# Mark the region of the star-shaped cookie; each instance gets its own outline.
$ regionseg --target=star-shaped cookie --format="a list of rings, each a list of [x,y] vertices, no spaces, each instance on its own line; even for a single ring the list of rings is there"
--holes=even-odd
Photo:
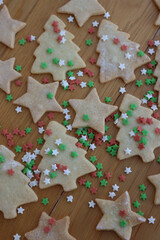
[[[0,88],[8,94],[10,93],[10,82],[13,81],[18,78],[21,77],[21,74],[14,70],[14,68],[15,58],[11,58],[5,61],[1,61],[0,59]]]
[[[73,128],[86,127],[90,127],[99,132],[103,134],[105,133],[105,118],[109,116],[111,114],[116,111],[118,107],[116,106],[111,105],[102,103],[99,98],[96,88],[93,88],[85,99],[70,99],[69,102],[70,104],[76,112],[76,115],[72,126]]]
[[[42,116],[45,112],[50,111],[62,112],[62,108],[61,107],[57,102],[55,98],[56,92],[58,88],[59,84],[58,82],[47,84],[44,85],[40,83],[31,77],[29,77],[28,80],[28,86],[27,93],[26,93],[19,98],[14,101],[14,104],[21,105],[30,109],[31,114],[33,118],[34,123],[36,123]]]
[[[98,230],[112,230],[116,232],[121,238],[125,240],[129,240],[131,238],[132,228],[133,227],[146,221],[146,219],[138,214],[132,211],[131,208],[129,193],[127,191],[121,195],[118,199],[114,201],[108,200],[99,199],[95,199],[101,210],[104,215],[98,224],[96,228]]]
[[[155,186],[156,190],[154,202],[157,206],[158,205],[160,204],[160,174],[155,174],[157,175],[148,176],[149,181]]]
[[[55,222],[55,221],[52,217],[48,216],[45,212],[43,212],[40,218],[39,223],[37,228],[25,234],[25,236],[27,239],[28,240],[76,240],[75,238],[70,235],[68,231],[70,222],[70,218],[67,216]]]
[[[6,5],[4,5],[0,12],[0,42],[1,42],[7,46],[11,48],[14,48],[15,40],[15,36],[17,32],[18,32],[26,26],[26,23],[16,20],[12,19],[9,13],[8,9]]]
[[[63,13],[69,13],[74,14],[75,17],[79,26],[82,27],[83,25],[91,16],[96,15],[100,15],[105,13],[105,10],[100,3],[96,0],[70,0],[69,2],[60,8],[59,7],[58,12]]]
[[[160,12],[155,23],[156,26],[159,26],[160,24]],[[160,0],[153,0],[157,6],[160,11]]]
[[[154,90],[158,91],[158,105],[160,108],[160,46],[158,46],[156,53],[155,59],[157,63],[157,65],[154,72],[154,76],[158,77],[157,78],[156,84],[154,86]]]

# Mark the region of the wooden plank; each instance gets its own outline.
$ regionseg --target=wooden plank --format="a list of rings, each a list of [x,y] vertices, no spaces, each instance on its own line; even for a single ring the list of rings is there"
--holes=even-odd
[[[25,232],[29,231],[37,225],[40,215],[43,210],[49,214],[53,212],[54,216],[58,219],[67,215],[71,216],[71,226],[70,231],[77,239],[100,239],[102,240],[107,238],[111,240],[120,239],[112,232],[97,232],[95,228],[102,215],[98,207],[91,209],[88,208],[88,202],[95,197],[90,195],[89,191],[82,187],[78,187],[77,191],[62,194],[62,189],[59,185],[45,190],[34,188],[40,200],[36,203],[24,205],[25,210],[24,215],[20,216],[12,220],[4,220],[2,214],[0,214],[1,228],[0,235],[0,239],[10,240],[16,232],[23,236]],[[16,87],[13,82],[11,92],[15,100],[19,96],[26,92],[27,82],[27,78],[34,60],[33,52],[38,46],[36,42],[26,44],[24,47],[18,45],[18,40],[30,34],[36,35],[38,38],[43,31],[43,26],[51,14],[55,14],[58,8],[68,1],[65,0],[57,1],[46,0],[32,1],[19,0],[6,1],[6,3],[12,16],[23,21],[27,21],[27,26],[16,36],[16,45],[14,50],[7,49],[1,45],[0,48],[0,54],[2,61],[15,55],[16,59],[16,64],[22,65],[23,84],[21,88]],[[132,201],[139,199],[138,184],[145,183],[148,187],[148,200],[142,204],[141,210],[144,211],[146,216],[152,215],[158,218],[158,214],[157,207],[153,206],[153,201],[154,189],[146,179],[146,175],[153,173],[158,164],[155,162],[145,165],[139,158],[129,159],[121,162],[109,156],[105,151],[105,145],[97,148],[95,152],[88,151],[87,158],[91,155],[96,155],[98,160],[103,163],[104,170],[111,172],[112,178],[109,182],[107,188],[100,187],[96,197],[107,198],[109,192],[112,184],[116,183],[121,187],[117,197],[125,190],[129,190]],[[126,0],[99,0],[102,4],[111,15],[110,20],[119,25],[120,29],[131,34],[131,40],[139,42],[143,51],[146,49],[148,39],[152,39],[158,29],[153,24],[155,21],[158,12],[155,6],[150,0],[146,0],[141,3],[137,0],[134,1],[128,0],[126,5]],[[94,20],[101,21],[103,16],[94,16],[80,29],[75,22],[70,24],[67,21],[68,14],[57,14],[67,25],[67,30],[73,33],[76,36],[74,41],[81,49],[80,54],[86,63],[88,67],[94,71],[95,75],[93,79],[99,94],[102,101],[109,95],[112,99],[112,105],[118,97],[117,106],[122,98],[118,98],[120,86],[124,86],[123,81],[119,79],[103,85],[99,83],[99,71],[98,67],[90,65],[88,60],[92,56],[99,57],[95,50],[98,40],[95,34],[90,36],[87,31]],[[32,133],[23,139],[15,138],[15,146],[32,141],[36,147],[36,140],[39,136],[37,127],[32,121],[31,116],[28,110],[23,107],[23,112],[20,116],[15,113],[15,106],[5,100],[6,95],[2,90],[0,95],[1,111],[1,115],[0,122],[3,128],[7,128],[10,130],[16,127],[24,129],[29,125],[32,129]],[[71,98],[83,98],[89,93],[90,89],[81,89],[78,86],[74,92],[64,91],[60,86],[57,95],[57,101],[61,104],[63,100],[67,100]],[[148,224],[144,224],[140,227],[135,228],[133,234],[133,239],[143,239],[141,235],[145,234],[145,239],[150,240],[155,230],[158,235],[158,223],[153,226],[148,226]],[[133,173],[128,176],[126,183],[119,183],[118,177],[123,171],[125,166],[131,166]],[[141,90],[136,90],[135,83],[127,85],[127,91],[132,93],[141,98]],[[53,78],[47,74],[43,75],[30,75],[41,82],[43,77],[48,77],[51,83]],[[117,129],[112,123],[108,123],[110,127],[109,132],[115,138]],[[42,197],[48,197],[50,204],[45,207],[41,203]],[[66,196],[73,194],[74,200],[72,204],[66,202]],[[94,44],[90,47],[85,45],[85,40],[90,38],[92,39]],[[61,122],[64,120],[62,114],[55,114],[55,120]],[[94,186],[99,186],[99,181],[86,176],[86,178],[92,181]],[[46,127],[49,121],[46,113],[42,118]],[[5,138],[1,136],[0,143],[7,145]],[[16,160],[20,161],[23,154],[16,154]],[[72,120],[75,113],[71,110]],[[139,169],[143,169],[142,174],[139,174]],[[90,79],[84,76],[84,80]],[[39,163],[40,158],[35,162]],[[138,77],[139,71],[136,71]],[[154,211],[151,212],[152,207]]]

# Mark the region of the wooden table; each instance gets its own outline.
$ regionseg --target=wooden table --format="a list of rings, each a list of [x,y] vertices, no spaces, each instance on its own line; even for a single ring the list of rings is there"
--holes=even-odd
[[[98,178],[94,179],[89,176],[84,177],[92,182],[93,186],[99,187],[98,192],[95,196],[90,194],[90,191],[79,185],[76,191],[64,193],[61,186],[55,186],[41,191],[38,187],[34,188],[39,198],[38,202],[24,205],[25,210],[23,215],[18,215],[16,219],[10,220],[4,220],[2,212],[0,215],[0,240],[11,240],[16,233],[21,234],[24,240],[24,233],[36,227],[40,216],[43,211],[56,218],[59,219],[67,215],[71,217],[70,232],[77,240],[117,240],[120,238],[113,232],[102,231],[98,232],[95,228],[102,215],[100,210],[97,206],[93,209],[88,207],[88,202],[95,199],[96,197],[109,199],[108,192],[112,190],[112,184],[117,184],[121,187],[116,197],[119,197],[125,190],[129,191],[131,198],[131,202],[138,200],[141,204],[140,209],[146,218],[153,216],[157,219],[154,225],[146,223],[138,226],[133,229],[132,239],[137,240],[160,240],[160,207],[153,204],[155,189],[147,180],[148,175],[156,174],[160,172],[160,167],[156,160],[145,165],[139,157],[133,157],[129,159],[122,161],[117,160],[116,157],[111,157],[105,150],[105,143],[101,146],[97,147],[95,151],[88,150],[86,157],[89,159],[90,155],[95,155],[100,163],[103,163],[104,171],[110,171],[112,177],[109,181],[107,187],[100,187]],[[99,79],[99,68],[90,64],[88,59],[92,56],[97,59],[98,55],[95,50],[98,42],[96,34],[89,35],[87,31],[94,20],[101,21],[104,16],[94,16],[88,20],[86,24],[80,29],[76,23],[68,23],[66,14],[58,14],[56,12],[58,8],[68,1],[64,0],[4,0],[13,18],[26,22],[27,26],[20,32],[16,36],[16,44],[14,49],[11,50],[0,43],[0,59],[5,60],[15,55],[17,64],[22,66],[22,77],[23,83],[21,87],[17,87],[13,81],[11,90],[14,100],[26,92],[27,84],[27,77],[30,75],[41,82],[43,77],[48,77],[50,83],[52,80],[51,75],[33,75],[29,73],[34,60],[33,53],[37,46],[37,42],[27,43],[24,47],[18,44],[19,39],[24,38],[30,34],[34,35],[38,38],[43,31],[43,27],[51,14],[56,14],[65,22],[67,26],[67,30],[75,35],[74,41],[81,49],[80,54],[89,68],[93,70],[95,74],[93,79],[99,94],[102,102],[108,95],[112,99],[111,103],[119,106],[123,97],[119,92],[119,87],[126,85],[120,78],[105,84],[100,84]],[[110,20],[118,25],[121,30],[127,32],[131,35],[130,39],[139,43],[143,51],[147,52],[147,41],[151,39],[159,39],[159,29],[153,25],[158,15],[158,11],[152,0],[100,0],[100,2],[111,15]],[[2,127],[11,130],[16,127],[24,129],[29,125],[32,129],[32,133],[23,138],[15,137],[15,146],[11,148],[15,153],[14,147],[18,144],[21,146],[24,143],[33,141],[35,147],[38,145],[36,139],[39,137],[37,125],[33,123],[29,110],[23,107],[23,114],[16,114],[15,109],[16,106],[6,100],[6,95],[1,89],[0,96],[0,107],[1,111],[0,118],[0,123]],[[82,89],[77,86],[75,91],[64,91],[60,86],[56,96],[59,103],[70,98],[84,98],[90,91],[89,87]],[[146,92],[153,89],[145,84],[138,89],[134,81],[126,86],[127,92],[133,94],[141,99]],[[139,199],[140,195],[138,185],[144,183],[147,187],[146,191],[148,198],[145,202]],[[126,166],[130,166],[133,172],[128,175],[125,182],[119,182],[118,176],[123,173]],[[112,123],[107,124],[110,128],[108,133],[115,137],[118,129]],[[145,77],[140,75],[140,69],[136,69],[136,78],[141,79],[144,83]],[[56,113],[55,120],[61,123],[64,115]],[[67,203],[66,198],[69,194],[74,196],[73,203]],[[91,47],[86,46],[85,40],[90,38],[94,41]],[[44,197],[48,197],[50,204],[44,206],[41,202]],[[0,144],[8,145],[5,137],[0,136]],[[17,153],[15,159],[20,162],[24,153]],[[46,127],[49,121],[46,113],[42,118]],[[160,152],[157,148],[156,153],[156,159],[158,158]],[[36,161],[37,165],[41,160],[40,155]],[[75,113],[71,110],[72,120]],[[84,75],[83,80],[90,79]]]

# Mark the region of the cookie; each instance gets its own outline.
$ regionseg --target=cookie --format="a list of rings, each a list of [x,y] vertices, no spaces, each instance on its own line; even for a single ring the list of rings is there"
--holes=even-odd
[[[117,125],[120,129],[117,135],[116,140],[120,142],[117,157],[121,160],[138,155],[142,158],[143,162],[147,163],[148,162],[153,161],[155,157],[154,152],[155,148],[160,147],[160,121],[152,117],[153,111],[147,108],[141,106],[141,100],[127,93],[124,97],[120,106],[121,116],[119,120]]]
[[[76,115],[72,125],[73,128],[88,127],[90,127],[99,132],[103,134],[105,133],[105,118],[107,117],[117,110],[118,107],[116,106],[111,105],[103,103],[100,101],[96,88],[93,88],[85,99],[71,99],[69,100],[69,104],[72,106],[76,113]]]
[[[146,219],[138,214],[132,211],[131,208],[129,193],[127,191],[121,195],[118,199],[114,201],[108,200],[99,199],[95,199],[103,214],[103,216],[96,228],[98,230],[112,230],[116,232],[121,239],[128,240],[131,238],[132,228],[133,227],[142,223],[146,221]]]
[[[68,230],[70,222],[70,218],[67,216],[62,219],[55,221],[55,219],[49,216],[44,212],[43,212],[40,218],[39,223],[37,228],[25,234],[25,236],[27,239],[28,240],[64,240],[77,240],[69,234]]]
[[[154,87],[154,90],[158,91],[158,107],[160,107],[160,46],[158,46],[156,53],[155,59],[158,64],[157,65],[154,72],[154,76],[158,77],[157,78],[157,81]]]
[[[0,145],[0,198],[0,211],[2,211],[4,215],[4,218],[9,219],[15,218],[17,216],[17,212],[16,211],[17,207],[23,204],[34,202],[38,200],[37,196],[34,192],[28,185],[30,181],[28,177],[27,177],[21,172],[24,168],[24,166],[18,162],[14,160],[15,154],[3,145]]]
[[[155,23],[156,26],[159,26],[160,24],[160,14],[159,14]],[[154,1],[160,11],[160,0],[154,0]]]
[[[15,36],[17,32],[18,32],[26,26],[26,23],[12,19],[9,13],[8,9],[6,5],[4,5],[0,12],[0,42],[1,42],[7,46],[11,48],[14,48],[15,42]]]
[[[107,20],[102,20],[98,32],[98,37],[100,38],[99,42],[97,46],[97,52],[100,53],[97,64],[100,68],[100,82],[103,83],[110,81],[119,77],[123,79],[126,84],[134,81],[136,77],[134,73],[135,69],[146,63],[150,61],[149,57],[141,51],[139,49],[140,45],[134,42],[129,40],[130,35],[127,33],[118,30],[118,26]]]
[[[105,10],[100,3],[96,0],[70,0],[69,2],[60,8],[59,7],[58,12],[63,13],[67,13],[74,14],[75,17],[79,26],[82,27],[84,24],[91,16],[96,15],[100,15],[105,13]]]
[[[48,124],[47,130],[51,132],[49,136],[45,134],[44,136],[45,142],[40,152],[42,159],[38,167],[41,172],[41,175],[39,185],[41,189],[50,187],[59,184],[63,187],[64,191],[69,191],[73,190],[77,188],[76,179],[81,176],[87,174],[96,170],[95,166],[91,163],[85,158],[86,151],[76,146],[77,139],[66,134],[66,128],[57,122],[53,121]]]
[[[10,83],[15,80],[21,77],[21,74],[14,70],[14,68],[15,58],[11,58],[5,61],[0,60],[0,88],[8,94],[10,93]]]
[[[33,78],[29,76],[28,81],[27,93],[26,93],[19,98],[14,101],[14,104],[21,105],[25,107],[29,108],[30,111],[34,122],[35,123],[42,117],[45,112],[49,111],[62,112],[62,108],[61,107],[57,102],[55,98],[55,97],[59,84],[58,82],[54,83],[46,84],[41,84]]]
[[[82,59],[78,54],[80,50],[78,46],[73,42],[74,37],[69,31],[64,30],[66,26],[56,15],[52,15],[47,22],[44,27],[45,31],[38,39],[38,43],[40,44],[35,51],[33,56],[37,57],[32,66],[31,73],[51,73],[55,81],[60,81],[66,78],[66,72],[70,70],[82,68],[86,66],[85,62]]]
[[[154,185],[156,190],[155,197],[154,201],[155,205],[159,205],[160,203],[160,174],[155,174],[157,175],[148,176],[149,181]]]

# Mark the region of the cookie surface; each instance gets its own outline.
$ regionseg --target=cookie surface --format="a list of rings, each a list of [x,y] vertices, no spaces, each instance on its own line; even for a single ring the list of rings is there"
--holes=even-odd
[[[45,32],[38,38],[37,42],[40,44],[35,51],[33,56],[37,57],[32,66],[31,73],[48,73],[52,74],[54,81],[60,81],[66,78],[66,72],[70,70],[82,68],[86,66],[85,62],[82,59],[78,54],[80,48],[73,42],[74,36],[69,32],[64,30],[66,26],[56,15],[52,15],[46,23],[44,28]]]
[[[142,52],[143,56],[138,56],[139,50],[140,45],[134,42],[129,40],[130,35],[124,32],[118,31],[118,26],[107,20],[102,20],[98,32],[98,37],[100,38],[99,42],[97,46],[97,52],[100,53],[97,64],[100,68],[100,82],[103,83],[107,82],[119,77],[122,78],[125,83],[131,82],[135,80],[135,75],[134,73],[135,69],[146,63],[150,61],[150,59],[147,55]]]
[[[96,0],[70,0],[69,2],[60,8],[59,7],[58,12],[63,13],[69,13],[74,14],[75,17],[79,26],[82,27],[83,25],[91,16],[96,15],[100,15],[105,13],[105,10],[100,3]]]
[[[160,203],[160,174],[155,174],[157,175],[148,176],[149,181],[154,185],[156,190],[155,197],[154,201],[155,205],[159,205]]]
[[[158,107],[160,107],[160,46],[158,46],[156,53],[155,59],[157,63],[157,65],[154,72],[154,76],[158,77],[157,78],[157,81],[154,87],[154,91],[155,90],[159,92],[158,95],[159,95],[158,98]]]
[[[66,128],[62,125],[57,122],[53,121],[49,123],[47,129],[52,132],[50,136],[44,134],[45,143],[40,152],[40,155],[43,157],[38,167],[41,172],[41,176],[39,184],[40,189],[47,188],[59,184],[63,187],[64,191],[69,191],[73,190],[77,188],[76,179],[81,176],[96,170],[95,166],[91,163],[85,158],[86,151],[76,146],[77,139],[66,134]]]

